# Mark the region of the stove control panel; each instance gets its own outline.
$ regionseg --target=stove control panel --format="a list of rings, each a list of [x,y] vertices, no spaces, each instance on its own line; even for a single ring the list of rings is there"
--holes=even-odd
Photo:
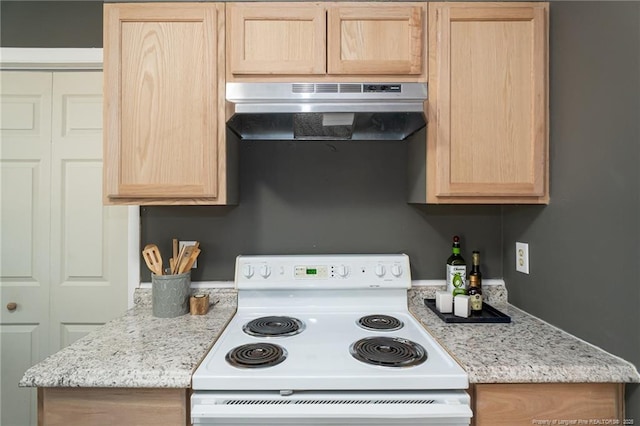
[[[274,288],[278,289],[331,288],[410,288],[411,282],[409,258],[405,254],[393,255],[303,255],[269,256],[239,256],[236,260],[236,275],[235,279],[237,288],[252,289],[261,289]]]

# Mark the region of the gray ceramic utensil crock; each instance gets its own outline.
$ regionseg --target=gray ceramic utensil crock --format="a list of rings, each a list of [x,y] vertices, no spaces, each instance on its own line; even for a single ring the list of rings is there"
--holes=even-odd
[[[180,316],[189,313],[190,279],[190,271],[182,274],[166,275],[157,275],[152,273],[152,308],[153,316],[163,318],[170,318]]]

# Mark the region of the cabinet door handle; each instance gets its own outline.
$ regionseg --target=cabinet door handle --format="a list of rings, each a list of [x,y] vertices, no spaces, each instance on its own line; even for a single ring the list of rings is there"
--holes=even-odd
[[[17,303],[13,302],[9,302],[6,307],[10,311],[15,311],[17,308]]]

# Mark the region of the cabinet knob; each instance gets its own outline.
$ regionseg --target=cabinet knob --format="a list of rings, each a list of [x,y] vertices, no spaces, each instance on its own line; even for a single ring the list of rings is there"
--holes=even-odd
[[[17,303],[13,302],[9,302],[6,307],[10,311],[15,311],[17,308]]]

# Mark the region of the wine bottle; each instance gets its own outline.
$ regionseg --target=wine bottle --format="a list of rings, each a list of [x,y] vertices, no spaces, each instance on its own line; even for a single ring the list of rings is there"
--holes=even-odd
[[[469,276],[469,285],[468,294],[470,297],[471,311],[474,313],[481,313],[483,301],[482,290],[482,275],[480,271],[480,255],[479,251],[473,251],[472,256],[472,267]]]
[[[455,295],[466,294],[466,290],[465,286],[466,282],[466,264],[464,259],[460,254],[460,239],[457,235],[453,237],[452,253],[447,260],[446,271],[446,276],[447,290],[452,293],[455,299]]]

